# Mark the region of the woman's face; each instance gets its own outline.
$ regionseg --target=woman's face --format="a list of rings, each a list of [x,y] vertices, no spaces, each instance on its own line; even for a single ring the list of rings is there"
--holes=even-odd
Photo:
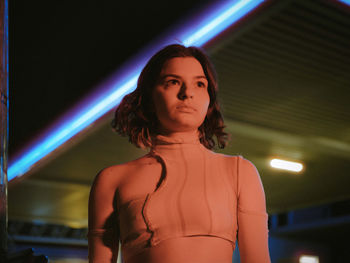
[[[156,85],[153,91],[153,101],[156,114],[160,123],[160,129],[164,132],[180,132],[197,130],[204,120],[207,113],[210,100],[208,92],[208,81],[205,75],[202,67],[198,60],[193,57],[177,57],[168,60],[163,67]]]

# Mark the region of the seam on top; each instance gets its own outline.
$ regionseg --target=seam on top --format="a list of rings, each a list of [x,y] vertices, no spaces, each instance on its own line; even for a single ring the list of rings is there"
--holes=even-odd
[[[184,163],[185,172],[185,176],[182,184],[180,189],[177,194],[177,207],[179,218],[180,219],[182,235],[185,235],[186,231],[186,226],[185,221],[184,214],[181,208],[182,208],[183,196],[184,189],[186,185],[186,183],[188,179],[188,164],[185,157],[184,151],[182,146],[181,145],[180,150],[181,156]]]
[[[164,189],[167,184],[168,176],[167,172],[167,168],[165,160],[164,161],[165,158],[159,154],[153,151],[152,156],[161,164],[162,168],[162,173],[164,168],[165,170],[165,176],[162,181],[158,188],[151,192],[147,194],[145,201],[145,202],[142,208],[142,212],[143,218],[147,228],[147,231],[150,232],[151,236],[148,242],[152,246],[158,244],[159,240],[158,239],[158,231],[155,227],[153,223],[153,219],[149,212],[149,206],[153,197],[155,194],[159,194],[160,191]]]
[[[207,164],[206,153],[202,147],[201,150],[202,154],[204,169],[204,173],[203,178],[204,188],[205,202],[208,210],[210,222],[209,225],[209,233],[207,234],[211,234],[213,231],[213,213],[209,203],[208,196],[207,178]]]
[[[237,165],[236,178],[236,189],[237,201],[237,205],[238,207],[239,191],[239,175],[240,177],[239,168],[239,164],[241,156],[238,156],[236,160]]]

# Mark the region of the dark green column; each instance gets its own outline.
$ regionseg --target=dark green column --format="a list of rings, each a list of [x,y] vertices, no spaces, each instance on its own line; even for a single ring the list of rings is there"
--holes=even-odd
[[[8,104],[9,106],[8,97],[8,4],[7,0],[0,0],[0,38],[1,36],[0,45],[0,88],[1,94],[0,117],[0,167],[0,235],[1,241],[0,248],[0,258],[4,259],[3,258],[7,251],[7,166],[8,144]]]

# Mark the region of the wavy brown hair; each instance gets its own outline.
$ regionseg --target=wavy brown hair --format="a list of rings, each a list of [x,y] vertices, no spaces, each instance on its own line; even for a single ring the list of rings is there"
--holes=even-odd
[[[165,47],[159,51],[151,58],[143,69],[138,79],[137,88],[132,92],[124,97],[115,112],[115,116],[111,124],[114,131],[123,136],[128,136],[131,143],[140,148],[152,147],[154,141],[153,139],[157,132],[158,122],[152,99],[152,92],[158,80],[163,66],[169,59],[177,57],[193,57],[199,61],[202,67],[208,82],[208,90],[210,101],[206,117],[204,121],[198,129],[200,133],[200,141],[207,149],[213,149],[215,145],[214,135],[216,136],[219,148],[225,148],[229,139],[229,134],[223,131],[225,127],[223,118],[217,98],[218,86],[216,72],[211,62],[205,52],[199,48],[194,46],[188,47],[177,44],[173,44]]]

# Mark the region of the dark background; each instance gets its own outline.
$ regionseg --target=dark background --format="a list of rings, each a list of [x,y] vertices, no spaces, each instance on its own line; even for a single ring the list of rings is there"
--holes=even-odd
[[[111,74],[124,62],[144,46],[173,25],[179,23],[186,17],[214,1],[201,1],[197,0],[183,1],[114,1],[110,0],[88,1],[84,0],[64,1],[9,1],[9,100],[9,157],[18,151],[33,138],[97,86],[100,82]]]

